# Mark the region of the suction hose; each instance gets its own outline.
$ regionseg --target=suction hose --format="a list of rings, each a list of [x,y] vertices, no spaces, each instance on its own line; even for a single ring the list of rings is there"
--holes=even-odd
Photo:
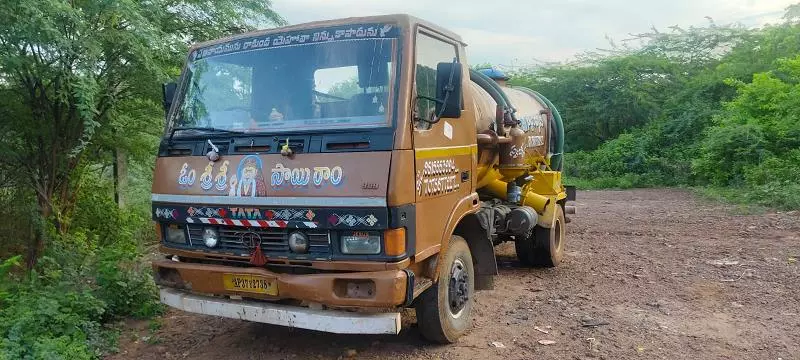
[[[507,96],[495,81],[482,73],[473,69],[470,69],[470,79],[487,92],[498,105],[504,109],[513,109]],[[503,130],[504,126],[501,119],[497,119],[498,123],[496,125],[498,135],[504,136]]]
[[[512,110],[514,109],[508,97],[499,85],[495,81],[479,71],[470,68],[470,78],[476,77],[481,79],[487,85],[495,90],[503,100],[503,104],[496,100],[495,100],[499,105],[503,105]],[[478,85],[485,88],[480,82]]]
[[[523,87],[515,87],[515,89],[522,91],[532,96],[547,106],[553,115],[555,122],[555,131],[556,135],[554,152],[551,158],[551,168],[557,171],[563,171],[564,134],[564,130],[563,121],[557,109],[554,104],[541,94],[533,90]]]

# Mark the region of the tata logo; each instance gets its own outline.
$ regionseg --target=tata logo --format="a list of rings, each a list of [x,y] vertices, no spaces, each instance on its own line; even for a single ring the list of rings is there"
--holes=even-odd
[[[264,219],[260,210],[256,208],[230,208],[230,213],[232,218],[236,219],[257,220]]]
[[[262,240],[261,236],[257,233],[251,231],[249,232],[242,232],[237,234],[239,238],[240,243],[246,248],[251,251],[257,248],[261,244]]]

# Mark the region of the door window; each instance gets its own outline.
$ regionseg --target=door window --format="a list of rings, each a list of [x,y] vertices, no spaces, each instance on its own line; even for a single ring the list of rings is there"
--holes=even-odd
[[[436,72],[437,64],[441,62],[452,62],[457,56],[456,46],[452,43],[448,43],[423,33],[418,33],[416,41],[415,68],[415,85],[417,94],[431,98],[436,98]],[[436,105],[434,101],[422,98],[417,98],[415,109],[415,128],[420,129],[428,129],[431,125],[430,120],[433,120]]]

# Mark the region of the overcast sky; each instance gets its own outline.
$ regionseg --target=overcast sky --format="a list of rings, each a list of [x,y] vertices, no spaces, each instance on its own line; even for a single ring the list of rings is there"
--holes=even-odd
[[[460,34],[468,45],[467,50],[470,64],[487,62],[508,66],[522,66],[534,64],[540,61],[564,61],[581,52],[609,46],[606,35],[617,41],[628,38],[628,34],[646,32],[653,26],[663,31],[672,25],[687,26],[707,24],[706,15],[719,24],[738,22],[750,27],[779,21],[785,7],[800,0],[608,0],[601,1],[585,0],[392,0],[273,0],[274,9],[292,24],[326,19],[379,14],[406,13],[434,22]]]

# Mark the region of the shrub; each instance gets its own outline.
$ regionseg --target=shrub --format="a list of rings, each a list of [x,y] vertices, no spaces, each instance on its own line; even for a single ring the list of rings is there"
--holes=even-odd
[[[95,292],[96,296],[106,304],[108,311],[107,315],[114,318],[127,317],[147,318],[161,313],[163,309],[158,301],[157,288],[151,276],[149,267],[143,266],[138,255],[139,251],[135,247],[127,246],[114,246],[103,250],[98,256],[95,277],[97,287]]]
[[[106,209],[111,216],[97,217],[93,226],[74,226],[68,234],[58,236],[52,235],[46,255],[41,258],[34,270],[23,277],[12,277],[8,270],[19,261],[19,256],[0,263],[0,359],[96,359],[115,348],[115,333],[102,325],[110,320],[130,316],[144,318],[160,313],[162,308],[158,301],[157,292],[148,267],[143,266],[141,259],[142,250],[133,236],[146,221],[136,221],[140,216],[112,207]],[[99,211],[89,209],[84,214],[95,214]],[[123,227],[111,233],[113,226]],[[98,243],[106,243],[101,248]]]
[[[702,143],[700,157],[693,162],[692,167],[697,176],[715,185],[738,185],[744,183],[743,173],[745,169],[759,163],[765,156],[764,141],[764,135],[758,126],[747,124],[744,125],[718,126],[710,128]]]
[[[766,159],[756,166],[751,166],[744,169],[744,177],[747,184],[757,186],[773,183],[789,182],[800,183],[800,149],[795,149],[779,157],[773,156]]]
[[[15,287],[14,295],[8,298],[5,306],[0,312],[0,328],[2,356],[9,359],[89,359],[102,355],[102,350],[109,341],[105,336],[98,320],[104,315],[105,309],[103,302],[94,297],[88,289],[74,289],[72,285],[67,283],[48,285],[32,277]]]

